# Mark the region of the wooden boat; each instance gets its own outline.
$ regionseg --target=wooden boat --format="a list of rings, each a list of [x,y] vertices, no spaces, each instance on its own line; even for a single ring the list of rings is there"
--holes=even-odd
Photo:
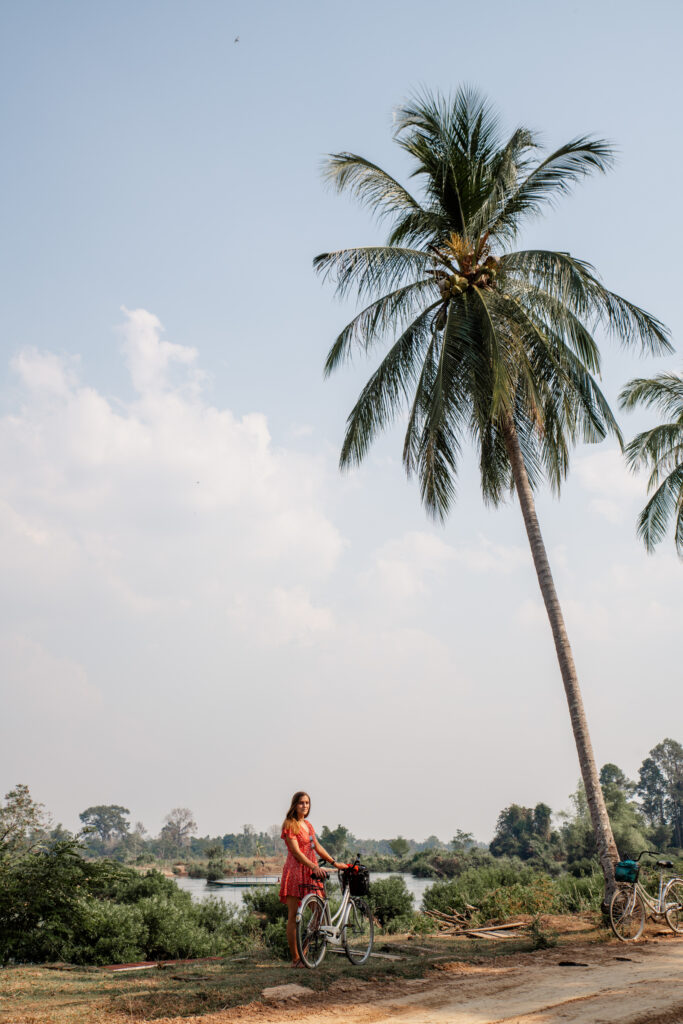
[[[207,886],[215,887],[243,887],[272,886],[279,885],[280,881],[280,877],[276,876],[234,876],[206,882]]]

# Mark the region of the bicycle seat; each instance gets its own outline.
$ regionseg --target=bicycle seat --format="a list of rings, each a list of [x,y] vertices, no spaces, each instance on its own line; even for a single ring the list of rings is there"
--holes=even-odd
[[[656,866],[663,868],[673,868],[674,866],[673,862],[669,861],[659,860],[656,862]]]

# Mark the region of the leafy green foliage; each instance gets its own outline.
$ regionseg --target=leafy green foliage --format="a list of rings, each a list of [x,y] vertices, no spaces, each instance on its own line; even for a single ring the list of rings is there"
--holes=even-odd
[[[394,855],[400,858],[405,856],[410,851],[410,844],[405,838],[399,835],[394,839],[390,840],[389,844]]]
[[[104,845],[113,839],[122,839],[129,831],[130,826],[127,816],[131,813],[128,809],[119,805],[96,805],[88,808],[80,813],[79,817],[85,828],[91,830],[96,833]]]
[[[667,738],[652,749],[640,768],[637,791],[642,801],[643,811],[650,824],[656,828],[663,847],[673,840],[676,847],[683,847],[683,746],[675,740]]]
[[[550,824],[552,811],[546,804],[540,803],[533,809],[513,804],[501,811],[498,818],[494,838],[489,846],[491,853],[497,856],[506,855],[519,857],[524,860],[540,856],[550,850],[551,832]]]
[[[6,794],[0,809],[0,870],[9,861],[25,854],[31,850],[47,842],[48,836],[49,819],[45,812],[43,805],[34,801],[26,785],[18,784]]]
[[[403,455],[406,472],[418,475],[423,502],[432,514],[443,519],[452,503],[463,443],[469,438],[477,445],[484,497],[496,505],[509,493],[512,476],[505,431],[514,427],[532,486],[545,477],[557,491],[568,469],[570,447],[578,440],[595,441],[620,431],[593,375],[599,371],[599,351],[591,333],[599,325],[629,345],[638,343],[651,352],[670,350],[666,329],[653,317],[603,286],[590,265],[563,252],[509,251],[524,220],[539,213],[590,173],[607,171],[612,161],[612,147],[602,140],[579,136],[542,158],[535,133],[520,127],[505,141],[492,107],[472,89],[459,89],[451,99],[423,92],[396,113],[396,142],[409,155],[420,192],[413,194],[373,162],[348,151],[331,155],[324,174],[337,191],[346,191],[391,225],[387,245],[352,248],[322,254],[313,261],[317,271],[334,281],[340,297],[354,292],[365,306],[333,342],[324,369],[328,374],[349,359],[357,348],[366,353],[388,340],[389,349],[363,390],[349,416],[340,459],[342,467],[362,461],[376,435],[406,410],[408,416]]]
[[[648,551],[652,552],[665,535],[671,520],[674,524],[674,538],[678,554],[683,558],[683,377],[673,373],[663,373],[649,379],[634,379],[626,385],[620,396],[622,406],[629,409],[641,405],[657,408],[665,416],[672,417],[669,421],[638,434],[627,446],[625,452],[628,464],[634,470],[642,467],[649,470],[648,491],[651,497],[639,517],[637,529]]]
[[[339,824],[334,830],[325,825],[322,829],[319,837],[321,845],[336,859],[352,856],[352,848],[356,843],[355,838],[345,826]]]
[[[414,897],[408,890],[404,878],[397,876],[371,882],[369,900],[375,917],[383,928],[395,918],[405,917],[412,914]]]
[[[241,948],[250,941],[251,932],[245,928],[244,914],[218,901],[196,904],[170,880],[153,871],[142,877],[131,869],[110,861],[87,862],[82,856],[82,849],[75,840],[58,842],[46,851],[31,852],[0,867],[0,962],[62,960],[77,963],[97,963],[219,954]]]
[[[480,922],[485,920],[508,917],[517,913],[539,914],[551,912],[557,906],[557,888],[555,882],[544,872],[523,864],[517,859],[501,858],[488,866],[473,867],[465,870],[455,879],[445,882],[438,882],[426,890],[422,900],[424,908],[464,914],[472,907],[477,908],[472,917]]]

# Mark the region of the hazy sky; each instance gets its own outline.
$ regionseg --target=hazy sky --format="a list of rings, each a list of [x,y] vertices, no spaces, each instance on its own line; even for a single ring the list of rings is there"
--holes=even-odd
[[[616,170],[581,187],[546,219],[531,224],[519,244],[565,249],[596,264],[608,285],[660,316],[672,329],[677,356],[643,361],[605,342],[603,386],[612,401],[628,378],[681,367],[680,256],[680,46],[683,12],[680,2],[490,2],[477,11],[462,2],[303,2],[6,0],[0,7],[1,224],[0,499],[0,789],[24,782],[68,828],[91,803],[123,803],[154,832],[172,806],[190,806],[203,835],[280,822],[293,789],[309,789],[315,825],[344,823],[359,836],[451,836],[458,827],[489,840],[499,811],[512,801],[564,808],[579,774],[562,687],[518,508],[484,509],[472,458],[466,459],[457,506],[444,529],[430,524],[401,468],[399,433],[383,438],[360,471],[339,476],[337,458],[346,415],[372,366],[361,361],[325,383],[320,372],[327,347],[351,315],[311,273],[315,253],[383,238],[365,211],[323,189],[318,172],[324,153],[349,148],[404,176],[407,164],[391,139],[392,109],[420,85],[445,91],[470,82],[491,96],[509,131],[521,122],[541,131],[551,147],[586,131],[608,137],[620,147]],[[646,481],[629,475],[613,443],[578,450],[562,500],[540,495],[539,512],[573,644],[597,756],[633,775],[651,747],[667,735],[682,740],[681,636],[683,571],[670,540],[648,558],[633,529]],[[627,438],[653,421],[642,413],[621,418]]]

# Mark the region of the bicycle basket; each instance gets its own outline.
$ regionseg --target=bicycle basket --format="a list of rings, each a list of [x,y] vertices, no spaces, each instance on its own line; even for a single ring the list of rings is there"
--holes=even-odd
[[[615,881],[620,882],[635,883],[638,879],[640,866],[636,861],[630,860],[625,860],[617,863],[615,870]]]
[[[344,886],[348,886],[352,896],[367,896],[369,893],[369,868],[359,864],[353,865],[343,871]]]

